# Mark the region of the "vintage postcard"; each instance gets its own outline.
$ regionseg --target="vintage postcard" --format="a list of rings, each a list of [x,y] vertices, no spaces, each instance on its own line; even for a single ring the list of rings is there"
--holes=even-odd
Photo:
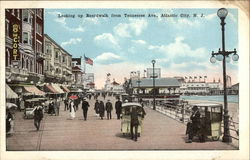
[[[1,5],[1,90],[1,159],[39,159],[146,159],[235,159],[244,160],[249,158],[249,6],[249,1],[155,1],[117,1],[53,1],[49,2],[41,1],[25,1],[21,2],[3,1]]]

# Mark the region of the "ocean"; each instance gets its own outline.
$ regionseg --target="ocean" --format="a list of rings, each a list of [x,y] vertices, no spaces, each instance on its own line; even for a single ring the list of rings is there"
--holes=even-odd
[[[223,102],[224,100],[224,96],[222,95],[217,95],[215,96],[180,96],[180,98],[187,100],[199,100],[210,101],[219,102]],[[231,103],[239,103],[239,96],[237,95],[228,95],[227,98],[228,102]]]

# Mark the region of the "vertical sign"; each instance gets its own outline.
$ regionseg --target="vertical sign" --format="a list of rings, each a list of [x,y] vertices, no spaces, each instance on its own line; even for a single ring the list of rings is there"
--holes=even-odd
[[[13,38],[13,50],[12,55],[13,65],[18,65],[18,60],[20,60],[19,48],[20,36],[19,34],[20,30],[20,26],[17,24],[13,24],[12,30],[13,32],[12,31],[13,35],[12,34]]]

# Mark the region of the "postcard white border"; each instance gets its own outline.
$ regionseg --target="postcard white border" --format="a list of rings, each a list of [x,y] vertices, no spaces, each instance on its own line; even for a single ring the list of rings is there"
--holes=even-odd
[[[249,158],[249,8],[243,6],[249,6],[249,1],[241,2],[227,1],[223,2],[217,1],[104,1],[36,1],[1,1],[0,4],[1,9],[0,16],[1,21],[0,25],[1,46],[0,50],[1,54],[0,73],[1,74],[0,79],[1,90],[2,90],[0,99],[1,113],[1,140],[0,138],[1,146],[1,155],[0,159],[7,160],[11,159],[26,160],[34,160],[60,159],[64,160],[93,159],[142,159],[146,160],[151,159],[155,160],[160,159],[182,160],[193,159],[201,160],[206,159],[216,160],[229,159],[234,159],[241,160]],[[174,151],[170,150],[162,151],[69,151],[31,151],[33,152],[25,151],[5,151],[5,133],[3,133],[5,125],[5,90],[4,92],[5,84],[5,44],[4,30],[5,16],[4,8],[9,8],[222,8],[220,7],[229,8],[238,8],[239,34],[239,49],[238,49],[240,57],[239,62],[239,72],[240,92],[239,103],[240,109],[239,113],[240,117],[239,121],[240,125],[240,145],[239,150],[230,150],[224,151],[225,150],[206,151],[208,150],[200,151]]]

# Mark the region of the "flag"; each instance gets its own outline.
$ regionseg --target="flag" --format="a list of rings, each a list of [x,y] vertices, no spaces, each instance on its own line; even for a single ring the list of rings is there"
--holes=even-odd
[[[92,65],[93,65],[93,60],[89,58],[84,55],[85,64],[86,63]]]

